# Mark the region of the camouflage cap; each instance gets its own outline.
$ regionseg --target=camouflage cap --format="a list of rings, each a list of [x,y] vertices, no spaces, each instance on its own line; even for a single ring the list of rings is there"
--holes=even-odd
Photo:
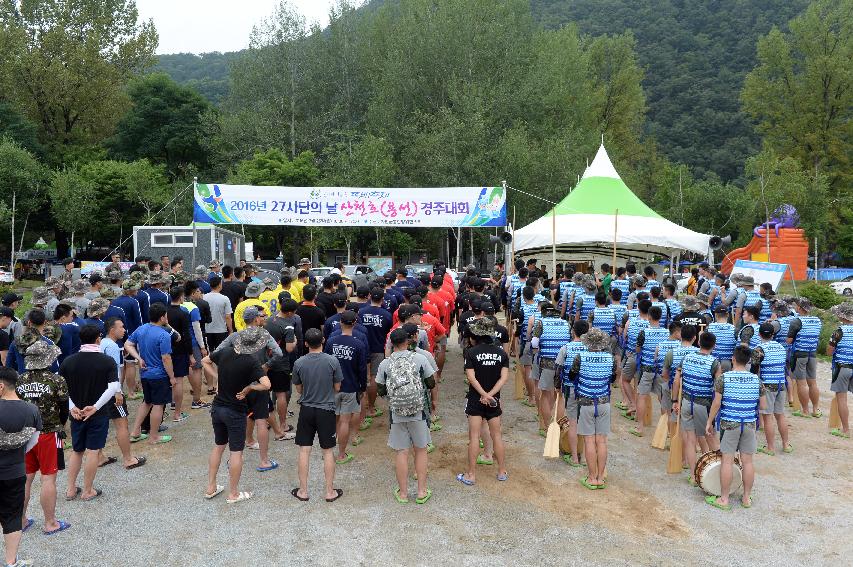
[[[108,269],[105,273],[105,278],[111,281],[119,280],[122,279],[123,273],[120,269]]]
[[[193,279],[192,275],[185,271],[180,271],[172,275],[173,283],[176,284],[182,284]]]
[[[739,286],[741,283],[744,276],[743,274],[738,272],[739,273],[732,273],[729,279],[730,283],[734,284]]]
[[[141,284],[148,279],[147,272],[139,270],[140,271],[135,271],[130,274],[129,279],[137,282]]]
[[[42,306],[46,304],[54,295],[52,291],[46,287],[40,286],[33,289],[32,295],[31,302],[34,306]]]
[[[647,279],[642,275],[636,275],[631,281],[632,285],[635,286],[640,287],[644,287],[647,283]]]
[[[263,349],[266,345],[270,336],[268,332],[263,327],[247,327],[246,329],[239,331],[233,345],[234,349],[237,354],[253,354]]]
[[[584,289],[589,292],[593,291],[597,289],[597,285],[595,280],[593,276],[587,274],[584,279],[583,284]]]
[[[790,304],[783,300],[777,298],[772,304],[772,312],[779,317],[782,317],[791,315],[791,308]]]
[[[46,278],[45,285],[45,287],[51,288],[63,285],[63,281],[60,278],[53,276]]]
[[[61,338],[62,334],[61,330],[59,326],[53,323],[46,324],[42,330],[42,335],[50,340],[56,344],[58,344]]]
[[[593,327],[581,337],[581,340],[586,347],[591,351],[606,351],[610,349],[612,344],[612,339],[608,334],[597,328]]]
[[[710,305],[710,298],[709,294],[703,293],[699,292],[701,293],[697,293],[696,298],[697,302],[706,306]]]
[[[75,280],[72,284],[72,289],[75,294],[82,294],[89,290],[90,286],[88,280],[82,278]]]
[[[813,303],[808,298],[804,297],[798,297],[795,301],[796,305],[801,309],[809,313],[814,307]]]
[[[686,311],[697,310],[699,307],[699,303],[696,296],[688,295],[682,298],[681,303],[682,308]]]
[[[840,319],[849,322],[853,321],[853,301],[846,301],[846,302],[836,305],[830,308],[830,312]]]
[[[208,268],[207,268],[203,265],[199,265],[195,268],[194,272],[196,276],[206,276],[208,273]]]
[[[61,353],[61,349],[55,345],[42,340],[38,340],[25,350],[25,364],[26,370],[37,370],[49,368],[54,363]]]
[[[118,290],[111,285],[103,287],[100,291],[100,297],[104,299],[110,300],[115,299],[118,295]]]
[[[573,275],[572,280],[572,281],[575,285],[579,286],[582,286],[585,279],[585,275],[581,272],[577,272]]]
[[[102,317],[106,312],[110,304],[109,300],[103,297],[99,297],[92,300],[89,305],[87,309],[87,314],[89,317],[96,318]]]
[[[494,336],[495,328],[495,324],[493,319],[488,317],[485,317],[476,319],[467,326],[471,334],[478,336]]]
[[[247,285],[244,293],[245,297],[250,298],[257,298],[261,294],[262,290],[262,286],[259,282],[253,281]]]
[[[148,278],[149,284],[153,286],[160,285],[167,283],[169,280],[168,276],[167,276],[161,272],[151,272]]]
[[[61,304],[59,305],[64,305],[76,311],[77,310],[77,306],[76,302],[70,299],[62,299],[59,303]]]
[[[263,283],[266,288],[271,290],[275,287],[272,278],[268,277],[263,278]]]
[[[15,341],[18,348],[19,352],[25,352],[33,344],[40,339],[41,335],[35,328],[30,327],[26,327]]]
[[[122,282],[121,289],[125,291],[136,290],[140,290],[141,284],[138,278],[129,278]]]

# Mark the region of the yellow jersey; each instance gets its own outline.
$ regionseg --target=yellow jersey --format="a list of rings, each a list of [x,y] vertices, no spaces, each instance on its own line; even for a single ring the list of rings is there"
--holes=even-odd
[[[295,300],[299,305],[303,300],[303,295],[302,290],[306,284],[303,283],[297,280],[291,282],[291,286],[289,291],[291,295],[291,298]]]
[[[258,298],[261,302],[263,302],[267,309],[267,313],[268,317],[273,317],[277,313],[278,305],[278,296],[279,290],[275,289],[273,290],[269,290],[262,292]]]
[[[246,324],[243,318],[243,314],[246,309],[251,306],[256,306],[263,309],[268,315],[268,307],[264,302],[257,298],[248,298],[239,303],[234,311],[234,326],[236,331],[240,331],[246,328]]]

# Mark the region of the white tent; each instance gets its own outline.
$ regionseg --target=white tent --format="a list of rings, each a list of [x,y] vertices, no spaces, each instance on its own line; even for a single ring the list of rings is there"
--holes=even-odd
[[[655,255],[673,256],[684,251],[707,254],[710,236],[693,231],[667,220],[643,203],[625,184],[616,171],[602,144],[577,186],[556,207],[534,222],[514,232],[514,251],[525,257],[551,254],[552,242],[556,241],[557,261],[592,261],[597,264],[613,256],[614,237],[616,242],[617,260],[649,260]]]

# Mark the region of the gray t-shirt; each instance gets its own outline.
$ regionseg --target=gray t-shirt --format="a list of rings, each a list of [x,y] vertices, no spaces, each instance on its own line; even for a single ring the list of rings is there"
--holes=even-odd
[[[308,353],[295,362],[292,373],[292,384],[303,386],[302,394],[298,402],[301,405],[331,411],[335,411],[335,395],[334,384],[340,383],[343,379],[343,374],[338,359],[333,356],[323,353]]]
[[[211,322],[205,325],[205,333],[227,333],[226,316],[232,314],[232,308],[231,303],[228,297],[218,292],[212,292],[204,294],[203,299],[209,303],[211,314]]]
[[[417,352],[413,352],[413,361],[417,368],[422,379],[430,378],[435,372],[426,357]],[[407,350],[392,353],[390,357],[384,359],[380,364],[377,370],[376,379],[376,384],[386,384],[388,379],[388,371],[390,367],[391,360]],[[404,416],[392,411],[391,420],[394,423],[417,421],[423,420],[423,413],[417,414],[413,416]]]

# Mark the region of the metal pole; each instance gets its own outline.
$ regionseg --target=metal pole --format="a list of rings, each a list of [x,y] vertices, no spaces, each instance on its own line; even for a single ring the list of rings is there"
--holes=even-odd
[[[191,267],[190,265],[191,270],[195,270],[195,265],[197,237],[196,223],[194,217],[195,197],[197,193],[197,177],[193,177],[193,216],[192,227],[193,241]]]
[[[814,281],[818,281],[818,271],[819,267],[818,260],[818,239],[819,238],[815,237],[815,242],[814,253],[815,257],[814,262]],[[792,276],[793,279],[793,273]]]
[[[618,223],[618,209],[616,209],[614,216],[614,229],[613,252],[613,268],[615,273],[617,254],[617,245]]]
[[[552,210],[552,277],[555,278],[556,276],[556,225],[556,205]]]
[[[12,207],[11,230],[11,250],[10,269],[12,273],[14,279],[15,267],[15,226],[16,204],[16,191],[13,191]]]

